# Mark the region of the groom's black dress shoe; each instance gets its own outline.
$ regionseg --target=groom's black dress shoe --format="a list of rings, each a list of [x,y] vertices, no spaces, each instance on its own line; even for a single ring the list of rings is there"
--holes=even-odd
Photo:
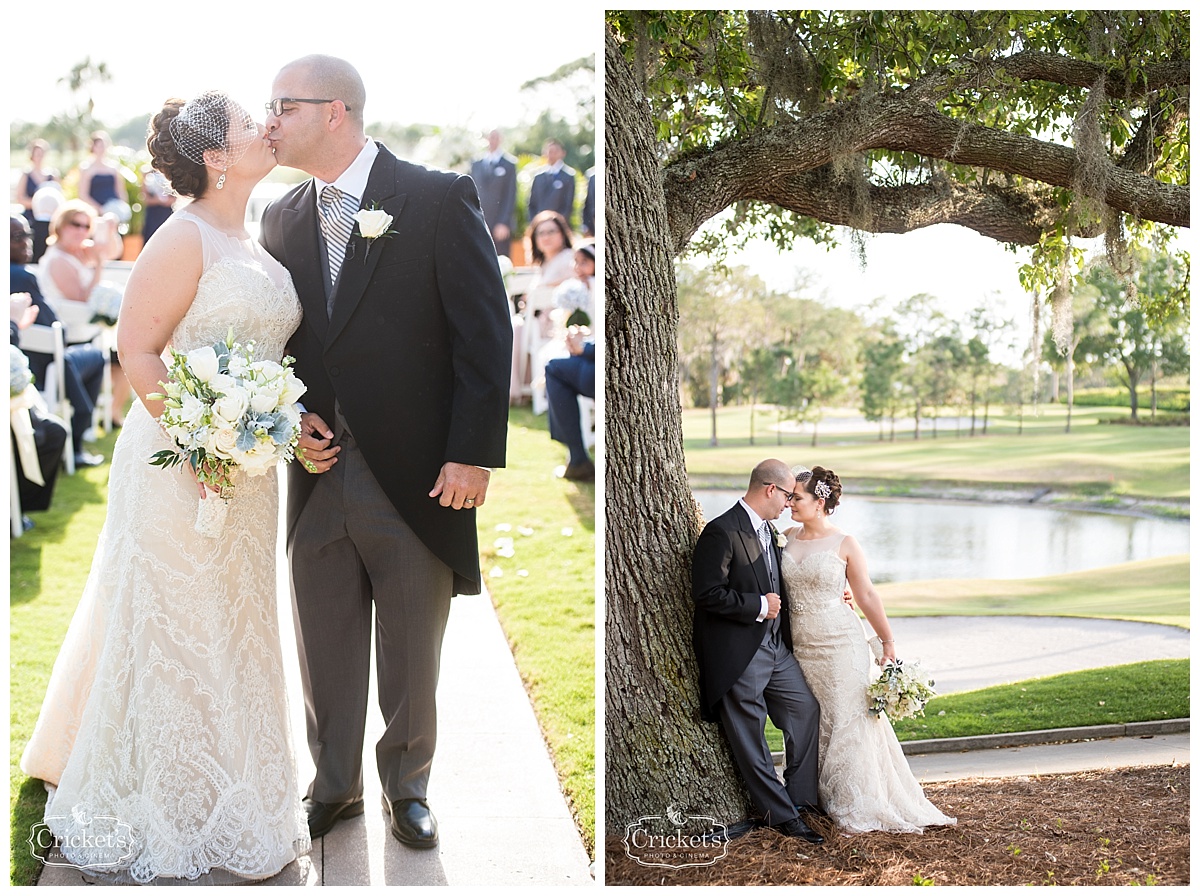
[[[307,814],[310,836],[314,840],[327,834],[339,819],[355,817],[364,814],[364,804],[363,797],[337,803],[323,803],[307,797],[303,802]]]
[[[774,829],[785,836],[790,837],[802,838],[814,844],[819,844],[824,842],[824,837],[811,829],[798,816],[797,818],[774,827]]]
[[[385,794],[383,798],[384,809],[391,815],[391,832],[401,843],[414,848],[432,848],[438,846],[438,834],[436,820],[425,800],[412,798],[397,800],[389,805]]]

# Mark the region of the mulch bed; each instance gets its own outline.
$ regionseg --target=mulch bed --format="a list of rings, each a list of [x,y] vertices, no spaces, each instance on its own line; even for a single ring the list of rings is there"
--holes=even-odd
[[[1189,885],[1189,800],[1190,766],[1172,765],[1000,779],[972,779],[924,785],[927,797],[947,814],[958,819],[956,827],[928,828],[923,835],[876,833],[841,836],[826,818],[809,822],[827,838],[820,846],[784,837],[768,829],[759,829],[729,843],[728,854],[709,866],[681,869],[648,868],[627,857],[621,837],[606,840],[605,883],[611,885],[911,885],[918,883],[945,885],[1110,885],[1149,884],[1183,886]]]

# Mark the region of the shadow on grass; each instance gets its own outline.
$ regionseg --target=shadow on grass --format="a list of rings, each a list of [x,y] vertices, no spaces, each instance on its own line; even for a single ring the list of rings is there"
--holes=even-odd
[[[33,854],[29,840],[32,826],[42,821],[47,795],[42,781],[32,778],[25,778],[17,794],[11,813],[10,853],[11,861],[10,883],[17,886],[32,885],[36,883],[43,867],[41,861]],[[38,856],[44,855],[45,849],[38,849]]]

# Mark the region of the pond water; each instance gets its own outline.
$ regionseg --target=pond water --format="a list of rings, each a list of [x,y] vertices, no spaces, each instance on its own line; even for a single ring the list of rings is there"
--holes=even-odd
[[[1052,575],[1189,552],[1189,522],[1018,505],[971,504],[910,499],[884,499],[844,495],[830,522],[857,538],[866,551],[872,579],[877,583],[950,578],[1014,579]],[[699,490],[694,493],[708,520],[724,511],[743,494],[733,490]],[[782,529],[795,525],[786,511],[776,525]]]

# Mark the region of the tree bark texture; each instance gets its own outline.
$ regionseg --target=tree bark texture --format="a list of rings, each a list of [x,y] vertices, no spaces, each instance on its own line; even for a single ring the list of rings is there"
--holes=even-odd
[[[701,518],[689,487],[684,459],[677,375],[677,300],[660,169],[645,98],[639,94],[633,74],[611,36],[606,37],[605,220],[605,515],[605,814],[608,833],[615,836],[643,815],[663,814],[670,805],[687,814],[705,813],[727,822],[745,818],[749,804],[718,726],[699,721],[698,669],[691,642],[693,604],[690,595],[690,561]]]

